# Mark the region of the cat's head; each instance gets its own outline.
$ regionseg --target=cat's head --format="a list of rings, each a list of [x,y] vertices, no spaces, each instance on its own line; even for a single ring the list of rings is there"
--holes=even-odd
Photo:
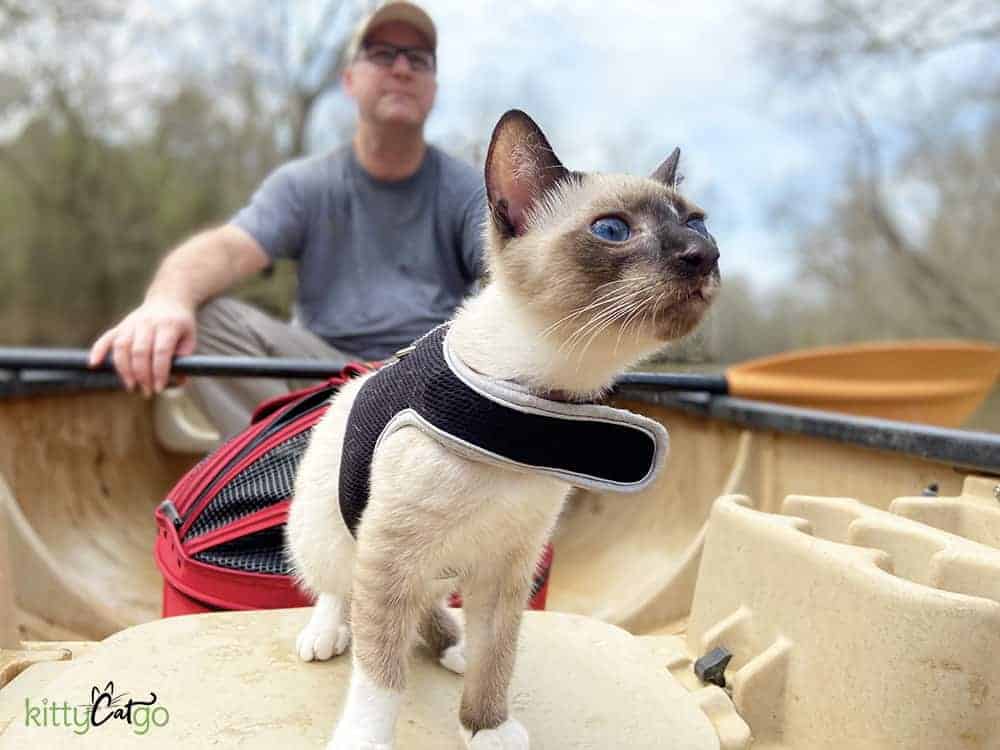
[[[487,231],[490,275],[551,324],[560,340],[573,336],[636,336],[654,344],[689,333],[703,317],[719,287],[718,248],[705,226],[705,213],[677,191],[677,148],[650,177],[581,173],[568,170],[561,163],[538,126],[525,113],[512,109],[499,120],[492,137],[485,172],[490,214]]]

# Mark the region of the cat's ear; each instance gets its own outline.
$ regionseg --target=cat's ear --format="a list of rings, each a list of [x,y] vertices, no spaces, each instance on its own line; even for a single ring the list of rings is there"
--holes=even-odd
[[[652,173],[651,178],[660,182],[672,189],[677,187],[678,179],[677,171],[680,155],[680,149],[676,147],[663,163]]]
[[[487,195],[492,219],[500,233],[507,238],[521,235],[525,232],[527,212],[548,188],[569,173],[555,154],[538,125],[526,114],[519,110],[510,110],[503,115],[495,127],[486,159],[485,176]]]

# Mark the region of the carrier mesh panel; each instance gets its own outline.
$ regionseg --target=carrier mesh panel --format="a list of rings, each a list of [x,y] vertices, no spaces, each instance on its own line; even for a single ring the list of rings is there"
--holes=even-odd
[[[192,539],[291,497],[298,463],[307,445],[311,432],[310,428],[275,446],[252,463],[226,484],[202,511],[185,536],[185,540]]]
[[[280,575],[291,575],[292,567],[284,553],[284,524],[247,535],[205,550],[193,556],[198,561],[216,566],[256,573]]]

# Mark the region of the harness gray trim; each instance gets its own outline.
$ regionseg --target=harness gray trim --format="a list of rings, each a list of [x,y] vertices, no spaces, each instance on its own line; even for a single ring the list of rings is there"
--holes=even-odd
[[[495,403],[521,412],[570,421],[574,420],[628,425],[640,429],[648,435],[655,445],[655,455],[648,474],[637,482],[625,483],[552,467],[541,467],[524,464],[458,438],[436,427],[410,408],[401,411],[391,419],[382,431],[375,446],[375,452],[384,438],[403,426],[414,426],[447,448],[471,460],[481,461],[505,468],[548,475],[577,487],[599,491],[626,493],[639,492],[649,487],[659,475],[669,451],[669,436],[665,428],[656,421],[623,409],[595,404],[577,404],[540,398],[520,384],[490,378],[474,371],[461,360],[450,346],[450,329],[445,336],[443,349],[445,360],[450,370],[469,388]]]

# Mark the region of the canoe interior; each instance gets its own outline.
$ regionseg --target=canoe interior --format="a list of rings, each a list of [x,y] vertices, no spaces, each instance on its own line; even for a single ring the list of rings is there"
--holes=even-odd
[[[9,486],[10,523],[17,531],[10,541],[20,636],[31,638],[100,638],[129,625],[157,618],[160,610],[161,578],[152,560],[153,510],[179,476],[199,458],[163,451],[153,437],[152,402],[122,392],[92,392],[0,399],[0,472]],[[620,404],[660,420],[671,433],[671,454],[662,481],[637,496],[575,492],[558,529],[549,598],[550,608],[594,616],[638,633],[680,630],[690,608],[701,535],[714,500],[723,493],[750,495],[758,508],[773,512],[788,493],[847,496],[884,508],[896,497],[917,494],[934,482],[942,495],[958,494],[963,476],[947,465],[800,436],[752,431],[671,409],[630,401]]]
[[[572,746],[611,746],[599,734],[609,727],[633,747],[681,746],[701,750],[838,750],[846,746],[914,750],[1000,745],[1000,585],[1000,477],[968,475],[948,462],[865,448],[819,437],[743,427],[681,409],[634,400],[619,404],[662,421],[671,434],[671,455],[660,481],[635,496],[575,492],[557,528],[548,609],[588,616],[533,612],[527,619],[515,679],[515,708],[524,711],[527,695],[539,748],[568,746],[548,737],[558,714],[579,733]],[[323,668],[295,663],[290,651],[302,612],[229,613],[159,621],[161,579],[153,563],[154,509],[172,484],[199,457],[164,452],[153,437],[153,404],[123,393],[97,392],[0,400],[0,503],[7,528],[0,542],[0,646],[27,640],[55,642],[0,653],[0,747],[20,746],[30,734],[17,719],[26,694],[78,695],[109,674],[144,687],[152,675],[189,719],[151,743],[174,747],[195,735],[242,732],[246,719],[211,710],[212,726],[201,724],[203,704],[242,688],[248,673],[284,696],[301,693],[295,704],[344,688],[348,662],[334,660]],[[312,725],[274,700],[252,715],[268,715],[267,730],[236,734],[229,746],[268,747]],[[414,692],[413,715],[458,698],[453,678],[418,667],[418,681],[441,686]],[[611,691],[635,712],[643,699],[660,701],[645,711],[672,726],[634,734],[600,691]],[[726,690],[696,678],[694,661],[720,647],[730,653]],[[213,675],[208,697],[190,687],[200,673]],[[67,641],[100,641],[83,645],[84,658],[53,663],[81,646]],[[576,665],[581,676],[567,681],[562,663]],[[103,748],[106,737],[91,734],[84,740]],[[167,646],[171,663],[184,669],[162,670]],[[459,747],[452,734],[434,747]],[[66,734],[53,747],[81,740]],[[684,726],[693,740],[678,745]],[[937,496],[921,494],[935,484]]]
[[[153,509],[181,474],[199,457],[172,454],[160,449],[153,438],[151,403],[119,392],[91,392],[0,400],[0,470],[13,498],[8,502],[9,524],[18,531],[9,539],[22,636],[33,638],[63,637],[100,638],[123,627],[155,618],[159,614],[161,579],[152,559]]]

